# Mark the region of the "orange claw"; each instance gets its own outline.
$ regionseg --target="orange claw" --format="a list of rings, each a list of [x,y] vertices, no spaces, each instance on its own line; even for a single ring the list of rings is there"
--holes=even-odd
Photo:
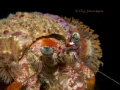
[[[94,76],[92,77],[91,78],[87,83],[87,86],[88,90],[94,90],[95,81],[95,77]]]
[[[19,90],[23,87],[22,86],[20,82],[13,82],[4,90]]]

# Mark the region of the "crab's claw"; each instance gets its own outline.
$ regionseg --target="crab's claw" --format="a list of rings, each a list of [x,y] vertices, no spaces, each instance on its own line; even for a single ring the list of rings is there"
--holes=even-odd
[[[94,90],[95,82],[95,77],[94,76],[92,77],[91,78],[87,83],[87,86],[88,90]]]
[[[18,82],[13,82],[4,90],[20,90],[22,88],[22,84]],[[15,88],[16,87],[18,88]]]

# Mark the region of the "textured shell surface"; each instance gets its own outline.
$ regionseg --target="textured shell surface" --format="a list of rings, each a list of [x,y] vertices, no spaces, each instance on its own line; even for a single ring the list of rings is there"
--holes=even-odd
[[[39,12],[30,12],[32,13],[24,12],[18,12],[15,14],[11,14],[6,18],[0,20],[0,76],[6,83],[10,83],[13,79],[18,82],[21,83],[26,86],[26,90],[39,90],[41,86],[43,90],[83,90],[90,89],[88,90],[93,90],[93,88],[91,89],[88,87],[90,86],[86,84],[91,80],[95,81],[93,80],[95,73],[99,70],[99,65],[103,63],[99,60],[102,56],[102,51],[99,45],[100,45],[97,34],[94,34],[94,30],[90,29],[91,28],[85,25],[81,22],[73,18],[69,18],[71,19],[65,17],[63,18],[57,15],[53,15],[48,13],[44,14]],[[45,84],[45,86],[43,82],[47,83]],[[39,83],[38,79],[40,79]]]
[[[0,22],[0,49],[1,65],[4,62],[10,61],[10,62],[14,61],[12,62],[16,61],[16,65],[17,65],[17,61],[21,58],[27,48],[37,39],[43,36],[48,36],[54,34],[62,35],[65,39],[68,39],[69,37],[69,27],[67,25],[66,21],[62,19],[63,21],[64,24],[59,23],[55,23],[59,20],[57,19],[61,19],[59,16],[55,15],[44,14],[37,12],[30,13],[24,12],[18,12],[15,14],[11,14],[5,19],[1,19]],[[7,69],[7,66],[3,66],[6,67]],[[6,78],[7,80],[7,77]]]

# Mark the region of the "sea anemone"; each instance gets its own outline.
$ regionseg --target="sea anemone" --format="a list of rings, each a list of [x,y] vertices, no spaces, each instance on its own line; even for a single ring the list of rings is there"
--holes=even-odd
[[[76,31],[76,27],[78,31],[76,32],[79,32],[81,36],[80,42],[80,46],[82,47],[80,51],[79,51],[81,59],[85,62],[87,66],[93,70],[95,72],[97,72],[100,65],[101,63],[103,66],[103,63],[99,60],[102,56],[102,50],[100,46],[100,41],[98,39],[99,36],[96,34],[94,34],[94,30],[90,29],[90,27],[86,25],[82,24],[84,23],[79,21],[79,20],[72,18],[71,19],[64,17],[65,20],[70,23],[71,27],[73,27]]]
[[[3,82],[9,83],[13,80],[11,79],[14,78],[18,73],[19,72],[18,63],[14,61],[5,60],[1,60],[0,63],[0,70],[1,74],[0,72],[0,78],[1,78],[5,81]]]
[[[23,50],[23,48],[21,49],[22,45],[20,48],[20,45],[17,39],[13,36],[9,35],[5,35],[4,37],[0,37],[0,76],[6,83],[10,83],[12,81],[12,77],[13,79],[17,74],[19,71],[18,66],[19,68],[19,62],[18,62],[22,55],[21,51]]]

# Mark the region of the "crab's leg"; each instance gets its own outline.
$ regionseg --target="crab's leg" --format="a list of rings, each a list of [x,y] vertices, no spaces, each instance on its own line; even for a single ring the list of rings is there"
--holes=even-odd
[[[87,68],[88,66],[91,70],[96,71],[96,68],[91,67],[90,65],[86,63],[78,56],[77,52],[74,51],[69,53],[72,55],[73,55],[78,62],[86,66]]]
[[[95,80],[95,73],[88,67],[86,65],[79,62],[76,62],[73,67],[74,67],[75,71],[76,71],[83,76],[80,77],[84,78],[85,83],[86,81],[86,86],[88,90],[94,90]]]
[[[17,76],[16,75],[15,81],[24,84],[22,85],[26,85],[26,90],[40,90],[40,82],[38,82],[38,77],[36,73],[37,72],[35,72],[31,70],[30,69],[27,62],[27,58],[24,56],[19,62],[21,66],[20,68],[21,68],[20,74]],[[14,87],[16,88],[12,90],[15,90],[20,86],[16,87]]]
[[[63,67],[63,69],[59,72],[58,77],[58,81],[61,88],[60,90],[85,90],[86,86],[85,83],[80,74],[79,74],[70,66],[65,66],[67,67]]]
[[[22,84],[19,82],[13,82],[4,90],[20,90],[22,88]]]
[[[95,77],[94,74],[89,68],[82,64],[78,62],[76,62],[74,66],[75,67],[67,66],[63,67],[62,71],[61,69],[58,75],[58,81],[61,86],[61,90],[94,90],[95,81]],[[77,72],[78,70],[79,72],[79,73]]]

